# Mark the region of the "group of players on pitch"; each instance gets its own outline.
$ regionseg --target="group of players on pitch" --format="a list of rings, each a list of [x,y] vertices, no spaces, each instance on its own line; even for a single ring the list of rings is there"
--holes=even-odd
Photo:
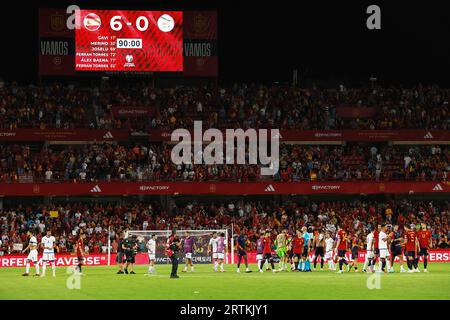
[[[29,276],[30,266],[32,261],[36,269],[34,276],[38,276],[45,277],[47,263],[51,263],[53,277],[56,277],[56,260],[55,255],[56,239],[52,234],[49,229],[42,238],[40,244],[38,242],[34,233],[30,231],[27,233],[28,239],[28,245],[21,253],[29,252],[26,261],[26,270],[23,276]],[[82,266],[86,255],[84,241],[85,237],[85,233],[80,233],[78,238],[75,243],[74,250],[77,257],[77,265],[75,269],[82,276]],[[41,261],[39,261],[38,256],[39,247],[42,247],[43,253]],[[40,274],[40,266],[42,266],[42,271]]]
[[[257,260],[259,272],[263,272],[263,266],[266,265],[266,270],[270,270],[269,264],[273,272],[287,271],[287,264],[290,263],[290,269],[295,272],[311,272],[311,259],[313,263],[313,270],[316,270],[317,263],[320,257],[320,270],[323,270],[324,261],[328,263],[328,270],[336,270],[336,263],[339,267],[338,273],[343,273],[343,265],[347,265],[347,271],[350,272],[352,268],[358,273],[358,264],[359,250],[365,248],[358,241],[359,233],[352,234],[339,227],[334,237],[332,232],[324,231],[308,232],[306,227],[302,227],[295,235],[291,235],[285,230],[277,234],[274,241],[272,241],[272,233],[268,231],[261,231],[260,236],[256,242]],[[404,232],[401,231],[398,225],[378,225],[376,230],[370,230],[366,237],[366,252],[364,265],[362,269],[363,272],[394,272],[394,258],[399,257],[400,272],[420,272],[418,268],[419,257],[423,256],[424,271],[427,272],[428,250],[432,246],[431,237],[431,231],[427,229],[426,224],[422,223],[420,231],[416,231],[416,225],[404,226]],[[244,234],[240,234],[237,240],[237,249],[238,261],[237,272],[243,259],[249,273],[246,249],[249,243]],[[279,259],[279,268],[275,269],[273,249]],[[408,271],[403,268],[404,256],[406,256]],[[347,251],[349,254],[349,259],[347,261]],[[378,267],[374,266],[378,260]]]
[[[347,266],[348,273],[353,268],[358,273],[358,264],[359,250],[364,248],[359,242],[359,234],[348,233],[343,228],[338,227],[337,232],[323,231],[308,232],[307,227],[303,227],[293,235],[289,234],[286,229],[274,234],[268,230],[260,232],[260,236],[256,241],[256,258],[259,273],[265,268],[274,272],[287,271],[290,263],[290,270],[306,272],[312,271],[311,266],[311,259],[315,270],[320,257],[320,270],[323,270],[323,265],[327,261],[329,270],[336,270],[336,265],[340,266],[337,273],[343,273],[343,265]],[[419,256],[423,257],[424,272],[427,272],[428,256],[428,248],[432,247],[431,232],[423,222],[419,231],[416,230],[416,225],[405,226],[403,232],[398,225],[378,225],[377,230],[370,230],[366,237],[366,254],[362,272],[394,272],[394,258],[399,257],[400,272],[420,272],[418,268]],[[29,251],[26,261],[26,270],[23,276],[28,276],[31,262],[35,264],[36,272],[35,276],[45,276],[47,262],[51,264],[53,276],[55,276],[55,254],[56,238],[48,231],[39,244],[33,232],[28,233],[29,242],[23,252]],[[135,236],[128,238],[124,231],[119,239],[116,263],[119,267],[119,274],[126,273],[134,274],[134,266],[138,243]],[[207,254],[211,254],[215,272],[224,272],[225,254],[228,250],[225,234],[214,232],[208,244]],[[245,273],[252,272],[248,265],[247,252],[250,242],[245,233],[241,232],[236,240],[237,264],[237,272],[240,272],[240,265],[243,260],[246,267]],[[194,271],[193,257],[196,247],[193,237],[187,232],[180,243],[184,251],[185,265],[183,272]],[[152,235],[146,244],[149,260],[148,274],[155,274],[156,254],[156,235]],[[80,233],[74,247],[77,258],[76,271],[81,273],[86,253],[84,249],[84,234]],[[38,258],[39,245],[43,248],[43,255],[40,264]],[[279,267],[275,269],[274,260],[277,256],[279,260]],[[403,268],[404,261],[406,255],[407,271]],[[38,270],[42,264],[42,273]],[[275,249],[276,255],[272,254]]]

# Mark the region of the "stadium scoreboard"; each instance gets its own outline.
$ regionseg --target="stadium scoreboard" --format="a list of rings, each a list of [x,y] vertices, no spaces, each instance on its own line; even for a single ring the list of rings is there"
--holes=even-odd
[[[141,11],[107,10],[78,10],[76,20],[77,26],[75,32],[75,71],[150,71],[179,72],[183,71],[183,13],[179,11]]]

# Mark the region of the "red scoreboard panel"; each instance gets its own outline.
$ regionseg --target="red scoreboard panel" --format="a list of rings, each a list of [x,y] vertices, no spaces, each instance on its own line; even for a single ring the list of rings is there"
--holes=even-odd
[[[183,13],[179,11],[149,11],[97,10],[79,10],[76,19],[75,42],[75,71],[146,71],[183,72]]]

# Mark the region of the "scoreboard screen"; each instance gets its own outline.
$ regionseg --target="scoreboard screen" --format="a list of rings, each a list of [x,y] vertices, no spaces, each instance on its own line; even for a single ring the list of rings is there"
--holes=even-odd
[[[99,10],[78,10],[76,18],[75,41],[75,71],[146,71],[183,72],[183,13],[179,11],[149,11]]]

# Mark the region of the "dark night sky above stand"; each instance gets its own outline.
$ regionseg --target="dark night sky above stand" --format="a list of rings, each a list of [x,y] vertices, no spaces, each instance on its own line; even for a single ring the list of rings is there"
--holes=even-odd
[[[37,71],[37,38],[38,32],[37,13],[38,7],[65,7],[70,4],[79,4],[82,8],[131,9],[187,9],[217,9],[219,17],[219,70],[221,82],[248,81],[291,81],[292,69],[297,68],[309,79],[338,79],[353,82],[368,81],[369,76],[373,74],[381,81],[397,84],[434,83],[450,86],[450,40],[450,11],[444,1],[432,0],[424,2],[396,1],[328,1],[300,2],[293,7],[294,1],[278,1],[271,3],[264,1],[120,1],[61,1],[12,2],[8,7],[11,13],[3,16],[1,20],[3,58],[1,59],[0,77],[8,80],[17,79],[22,82],[36,81]],[[372,4],[378,4],[382,10],[382,30],[369,31],[366,27],[366,7]],[[14,13],[20,13],[22,19],[18,20]],[[11,28],[20,21],[22,27]]]

